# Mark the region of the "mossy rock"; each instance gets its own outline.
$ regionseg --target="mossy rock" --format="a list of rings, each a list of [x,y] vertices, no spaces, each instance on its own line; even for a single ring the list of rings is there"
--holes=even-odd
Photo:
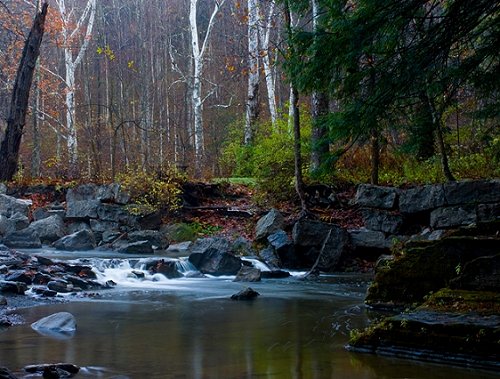
[[[175,224],[171,224],[163,226],[161,230],[165,235],[169,241],[174,242],[178,242],[193,241],[197,239],[197,234],[193,227],[185,223],[177,223]]]
[[[429,310],[445,312],[453,312],[468,313],[472,312],[483,315],[500,315],[500,293],[494,292],[477,291],[455,290],[444,288],[429,296],[423,305],[417,309],[422,310]]]
[[[361,332],[353,333],[348,348],[353,351],[364,352],[430,361],[451,363],[493,369],[500,369],[500,316],[496,315],[486,316],[481,316],[475,313],[462,314],[427,311],[420,311],[387,318]]]
[[[442,288],[447,287],[451,280],[457,277],[466,263],[478,257],[496,255],[500,249],[500,239],[496,237],[451,236],[437,241],[425,241],[413,242],[405,247],[406,251],[401,256],[378,269],[373,284],[369,289],[366,299],[367,304],[375,307],[394,306],[405,306],[422,303],[425,296]]]

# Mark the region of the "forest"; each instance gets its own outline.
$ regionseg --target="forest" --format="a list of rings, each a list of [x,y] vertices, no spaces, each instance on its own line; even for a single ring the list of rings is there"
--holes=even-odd
[[[465,178],[499,177],[500,135],[498,126],[500,77],[498,52],[500,3],[493,1],[426,0],[344,1],[304,0],[198,0],[141,1],[53,0],[48,2],[43,39],[34,71],[16,166],[10,175],[2,163],[2,180],[32,181],[53,180],[113,181],[138,172],[159,176],[183,173],[195,178],[241,177],[254,179],[264,191],[286,193],[294,182],[305,183],[341,181],[380,184],[430,183]],[[0,129],[4,137],[11,110],[11,98],[24,45],[35,17],[43,3],[38,0],[2,0],[0,39]]]

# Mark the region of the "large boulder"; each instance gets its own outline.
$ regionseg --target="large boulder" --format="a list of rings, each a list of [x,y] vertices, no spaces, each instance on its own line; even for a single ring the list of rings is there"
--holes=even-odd
[[[430,219],[430,226],[435,229],[452,228],[452,227],[465,226],[477,223],[477,216],[476,207],[473,205],[458,205],[456,206],[442,207],[435,210],[431,212]]]
[[[76,201],[97,200],[97,196],[98,186],[94,184],[83,184],[85,185],[80,185],[73,188],[68,189],[66,195],[66,202],[71,203]]]
[[[223,252],[229,252],[231,249],[231,243],[227,239],[219,237],[210,237],[206,238],[200,238],[190,245],[190,254],[201,254],[205,253],[208,249],[213,248]]]
[[[500,202],[500,179],[495,179],[491,180],[462,181],[444,184],[444,189],[446,200],[448,205],[471,204]]]
[[[261,271],[258,269],[253,267],[243,266],[238,272],[235,279],[234,278],[234,282],[256,282],[261,281]]]
[[[7,193],[7,187],[4,183],[0,183],[0,195],[3,195]]]
[[[132,243],[140,241],[148,241],[151,246],[153,250],[164,250],[168,247],[169,243],[164,234],[159,231],[153,230],[138,230],[140,231],[135,231],[128,233],[128,241]]]
[[[483,223],[494,222],[500,220],[500,203],[493,203],[489,204],[479,204],[477,208],[477,221]]]
[[[16,199],[16,198],[4,194],[0,194],[0,214],[5,216],[10,217],[16,213],[20,213],[28,217],[29,209],[32,204],[31,200]]]
[[[295,248],[293,242],[287,234],[283,230],[279,230],[267,237],[267,238],[271,251],[264,249],[261,253],[261,257],[275,269],[283,267],[297,267],[299,264],[298,259],[295,253]]]
[[[417,187],[411,188],[401,191],[399,197],[399,208],[401,213],[410,214],[433,210],[446,204],[445,192],[442,184],[438,184],[436,185],[419,186]]]
[[[267,238],[271,234],[275,233],[279,230],[283,229],[285,221],[281,213],[275,209],[271,209],[268,213],[257,221],[256,228],[256,240],[261,240]]]
[[[282,267],[282,265],[281,261],[274,248],[270,247],[268,247],[260,251],[259,256],[270,268],[276,270]]]
[[[351,243],[354,248],[375,249],[390,249],[392,245],[392,241],[386,237],[384,233],[379,231],[369,230],[365,228],[349,230],[350,238]]]
[[[366,208],[362,210],[363,218],[366,228],[371,230],[385,232],[383,233],[395,234],[399,233],[403,224],[403,217],[397,213],[378,209]]]
[[[154,254],[154,250],[150,241],[144,240],[141,241],[121,243],[118,245],[117,252],[124,254]]]
[[[357,191],[355,197],[355,202],[358,206],[363,207],[377,208],[384,209],[393,209],[397,206],[398,191],[396,188],[377,186],[373,185],[363,184],[358,186]]]
[[[36,221],[32,222],[29,228],[34,230],[38,235],[42,243],[51,243],[63,237],[66,233],[66,229],[63,221],[61,217],[57,215],[55,215]]]
[[[58,250],[75,251],[80,251],[91,250],[96,247],[96,243],[95,238],[92,232],[88,230],[82,230],[66,236],[65,236],[54,242],[53,246]]]
[[[320,261],[317,268],[322,271],[334,271],[343,254],[349,251],[349,235],[346,230],[336,225],[324,223],[319,221],[302,219],[295,224],[292,232],[292,236],[296,250],[305,265],[309,267],[313,265],[317,259],[323,244],[326,242]],[[330,235],[327,241],[325,240],[330,232]]]
[[[123,205],[127,204],[130,200],[130,195],[121,188],[120,184],[116,183],[112,183],[107,185],[102,185],[97,188],[96,197],[99,200],[104,203],[114,203]]]
[[[253,300],[257,298],[260,294],[251,288],[249,287],[245,289],[238,292],[239,293],[234,294],[231,296],[231,300]]]
[[[41,248],[42,244],[40,239],[36,231],[28,227],[22,230],[9,233],[5,236],[2,243],[11,248]]]
[[[16,230],[16,226],[14,221],[9,218],[5,216],[0,214],[0,235],[5,235],[15,231]]]
[[[103,221],[108,221],[117,223],[121,225],[131,226],[132,227],[137,226],[137,218],[130,214],[124,206],[113,204],[109,204],[103,203],[98,207],[97,212],[98,218]]]
[[[99,200],[77,200],[73,201],[67,201],[66,219],[75,220],[73,219],[82,220],[94,219],[98,218],[98,209],[101,204]]]
[[[241,259],[227,252],[222,251],[215,248],[209,248],[203,253],[192,253],[189,257],[189,261],[202,273],[216,276],[227,275],[236,275],[242,266],[242,262]]]
[[[77,328],[76,320],[74,316],[70,313],[66,312],[60,312],[48,316],[41,319],[31,324],[32,329],[42,334],[65,334],[70,335],[74,334]]]
[[[25,215],[19,212],[14,214],[10,217],[10,221],[13,222],[15,231],[16,230],[20,230],[24,229],[30,225],[29,218]]]

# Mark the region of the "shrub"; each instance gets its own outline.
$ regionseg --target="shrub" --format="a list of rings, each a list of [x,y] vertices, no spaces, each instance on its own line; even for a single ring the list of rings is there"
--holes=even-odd
[[[125,190],[130,194],[132,202],[128,209],[134,214],[148,214],[163,210],[172,211],[178,209],[182,203],[180,197],[182,184],[186,178],[178,172],[175,168],[169,167],[160,175],[149,172],[145,172],[139,169],[131,170],[118,175],[117,180]]]

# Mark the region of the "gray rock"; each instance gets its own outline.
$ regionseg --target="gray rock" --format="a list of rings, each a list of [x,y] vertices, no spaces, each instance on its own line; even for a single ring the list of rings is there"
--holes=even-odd
[[[496,203],[500,202],[500,179],[495,179],[491,180],[474,180],[449,183],[444,185],[444,189],[446,200],[448,205],[470,204],[487,203]]]
[[[25,271],[15,271],[5,276],[5,280],[11,282],[21,282],[26,284],[27,285],[31,285],[33,281],[32,276],[28,275]]]
[[[80,185],[73,188],[68,189],[66,196],[66,202],[69,203],[78,201],[97,200],[97,196],[98,186],[94,184],[83,184],[85,185]]]
[[[282,263],[277,253],[276,253],[274,248],[270,247],[269,247],[260,251],[259,255],[262,260],[272,269],[278,269],[282,267]]]
[[[227,252],[219,250],[215,248],[209,248],[203,253],[192,253],[189,257],[189,261],[202,273],[216,276],[227,275],[236,275],[242,266],[242,262],[241,259]]]
[[[52,280],[47,283],[47,288],[52,291],[54,291],[60,293],[69,293],[74,291],[75,289],[73,285],[73,284],[61,279],[55,279],[57,280]]]
[[[121,232],[112,230],[107,230],[102,233],[101,238],[102,243],[108,244],[111,243],[115,242],[119,237],[123,235]]]
[[[29,218],[25,215],[20,213],[16,213],[10,217],[10,219],[14,224],[15,231],[16,230],[21,230],[26,228],[30,225]]]
[[[315,263],[323,243],[329,232],[331,230],[330,236],[327,242],[321,259],[317,268],[322,271],[331,271],[335,269],[342,255],[349,250],[349,235],[346,230],[336,225],[324,223],[319,221],[302,219],[298,221],[294,226],[292,233],[294,243],[300,254],[305,265],[310,266]]]
[[[479,204],[477,208],[477,221],[480,222],[492,222],[500,220],[500,203],[494,203],[490,204]]]
[[[49,364],[33,365],[25,366],[24,369],[27,372],[33,374],[41,373],[43,378],[70,378],[77,374],[81,369],[77,366],[72,364],[64,363],[58,363],[56,364]]]
[[[167,255],[170,256],[181,257],[190,255],[189,254],[190,248],[193,242],[189,241],[169,245],[166,251]]]
[[[98,218],[98,209],[101,205],[100,201],[96,200],[77,200],[73,201],[68,201],[67,204],[66,219],[76,219],[81,220],[94,219]]]
[[[104,221],[109,221],[117,223],[121,225],[125,225],[133,227],[137,225],[137,218],[132,215],[128,212],[124,206],[113,204],[100,204],[97,210],[98,218]]]
[[[0,195],[5,195],[7,192],[7,187],[4,183],[0,183]]]
[[[54,242],[53,246],[58,250],[75,251],[93,250],[96,246],[95,238],[92,232],[88,230],[82,230],[66,236],[65,236]]]
[[[231,244],[227,239],[218,237],[210,237],[206,238],[200,238],[193,242],[190,248],[190,254],[201,254],[205,253],[208,249],[213,248],[223,252],[229,252],[231,248]]]
[[[278,251],[278,250],[290,245],[293,243],[289,236],[282,230],[278,230],[272,234],[267,237],[267,239],[270,245],[271,246]]]
[[[283,229],[285,221],[283,217],[280,212],[275,209],[271,209],[268,213],[257,221],[256,228],[256,240],[261,240],[267,238],[271,234],[279,230]]]
[[[16,282],[10,281],[0,280],[0,293],[10,293],[24,295],[25,291],[27,291],[28,287],[27,287],[26,283],[20,282]]]
[[[41,248],[42,244],[40,239],[36,231],[30,228],[26,228],[19,231],[15,231],[8,234],[4,237],[3,242],[5,245],[11,248]]]
[[[241,256],[250,256],[255,255],[255,251],[253,250],[251,242],[245,238],[240,236],[231,244],[231,248],[230,248],[233,253],[233,254]]]
[[[29,209],[32,204],[31,200],[27,200],[17,199],[8,195],[0,194],[0,214],[5,216],[10,217],[16,213],[19,213],[28,217]]]
[[[366,228],[370,230],[380,231],[384,233],[395,234],[399,233],[403,224],[403,217],[399,214],[383,210],[367,208],[362,210],[363,220]]]
[[[32,329],[44,335],[49,334],[61,334],[72,335],[76,332],[77,326],[75,317],[71,313],[65,312],[60,312],[48,316],[41,319],[31,324]]]
[[[0,379],[17,379],[17,378],[8,368],[4,367],[0,367]],[[0,193],[2,189],[1,185],[2,186],[5,186],[1,183],[0,184]]]
[[[123,243],[125,244],[119,246],[117,250],[117,252],[125,254],[154,254],[154,251],[150,241],[145,240],[143,241],[138,241],[130,243]]]
[[[392,243],[390,239],[386,238],[383,232],[369,230],[365,228],[360,229],[349,230],[351,240],[351,244],[356,248],[365,248],[386,249],[390,249]]]
[[[84,221],[75,221],[67,224],[67,230],[68,234],[72,234],[83,230],[91,231],[92,230],[88,223]]]
[[[182,277],[183,275],[178,270],[175,261],[171,261],[162,259],[155,262],[157,263],[153,265],[152,264],[149,270],[153,273],[158,273],[163,275],[169,279],[173,279]]]
[[[243,266],[238,272],[235,279],[234,278],[234,282],[256,282],[261,281],[261,272],[259,269],[252,267]]]
[[[119,225],[117,222],[109,221],[104,221],[95,219],[91,219],[90,222],[90,228],[93,232],[97,233],[101,233],[101,234],[106,231],[118,231],[119,229]]]
[[[432,210],[445,205],[446,204],[445,193],[443,185],[438,184],[436,185],[431,185],[415,187],[401,191],[399,198],[399,208],[401,213],[409,214]]]
[[[130,243],[141,241],[148,241],[154,250],[164,250],[168,247],[169,243],[164,234],[158,231],[154,230],[138,230],[140,231],[135,231],[128,234],[128,239]]]
[[[130,195],[126,192],[122,190],[121,186],[117,183],[111,183],[113,184],[103,185],[99,186],[96,194],[96,198],[102,202],[107,203],[114,203],[123,205],[127,204],[130,200]]]
[[[51,243],[63,237],[66,233],[66,229],[62,218],[56,215],[55,215],[36,221],[32,222],[29,228],[34,230],[38,235],[42,243]]]
[[[0,294],[0,306],[6,306],[8,304],[7,299],[5,296],[1,296]]]
[[[260,294],[251,288],[249,287],[231,296],[231,300],[253,300],[259,296]]]
[[[5,235],[15,231],[16,230],[16,226],[14,222],[9,218],[5,216],[0,214],[0,235]]]
[[[358,206],[365,207],[385,209],[394,209],[397,203],[398,191],[396,188],[376,186],[373,185],[363,184],[358,186],[357,191],[355,197],[355,202]]]
[[[464,205],[462,206],[457,206],[445,207],[439,208],[431,212],[430,221],[430,227],[437,229],[450,228],[460,226],[466,226],[477,222],[477,217],[476,208],[472,205]]]
[[[166,238],[170,241],[181,242],[188,241],[192,241],[196,240],[196,234],[193,228],[189,225],[185,223],[176,223],[172,224],[163,225],[160,229],[160,231],[165,234]]]

